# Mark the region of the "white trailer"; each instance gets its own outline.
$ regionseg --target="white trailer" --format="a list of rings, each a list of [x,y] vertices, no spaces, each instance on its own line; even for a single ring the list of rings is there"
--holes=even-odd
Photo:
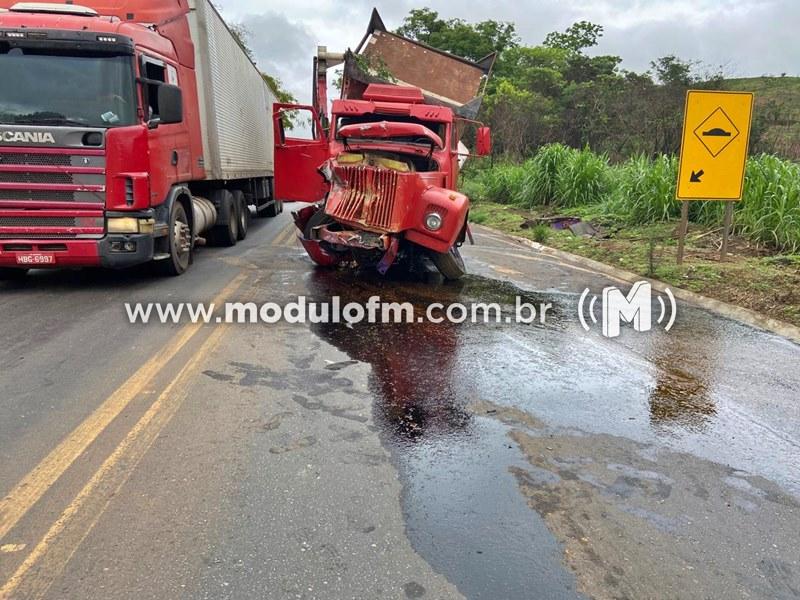
[[[189,22],[195,47],[197,83],[207,178],[211,180],[232,180],[274,176],[274,146],[272,108],[277,99],[259,70],[246,54],[217,11],[208,0],[190,0]]]

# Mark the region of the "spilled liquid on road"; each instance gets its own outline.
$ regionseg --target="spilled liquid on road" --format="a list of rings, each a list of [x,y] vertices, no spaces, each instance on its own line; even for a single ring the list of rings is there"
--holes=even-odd
[[[577,294],[525,292],[510,284],[474,276],[456,284],[407,275],[389,280],[345,271],[314,271],[307,282],[312,300],[323,302],[338,294],[344,302],[364,303],[376,294],[385,302],[412,302],[422,315],[428,303],[500,303],[505,317],[514,315],[517,296],[532,304],[549,303],[554,307],[547,325],[421,323],[407,324],[311,325],[314,333],[355,360],[371,365],[375,415],[403,479],[408,534],[418,552],[471,598],[530,598],[533,589],[537,597],[576,597],[576,582],[562,562],[563,550],[542,518],[550,512],[552,499],[530,498],[531,511],[519,491],[553,483],[552,479],[590,476],[564,468],[554,475],[546,461],[539,468],[530,452],[550,452],[546,440],[567,433],[581,437],[598,434],[632,441],[629,462],[660,447],[693,454],[704,459],[730,458],[730,465],[774,477],[790,489],[800,490],[797,468],[789,457],[797,450],[789,439],[778,434],[757,439],[733,401],[747,389],[727,357],[725,344],[750,338],[745,328],[698,311],[685,309],[674,332],[640,335],[627,328],[617,341],[584,332],[577,323]],[[623,474],[604,493],[624,497],[649,485],[645,479]],[[771,444],[773,455],[787,457],[783,465],[753,457],[753,444]],[[673,522],[637,508],[629,509],[669,532]],[[794,351],[787,346],[783,355],[770,348],[773,360],[794,361]],[[631,474],[642,471],[629,465]]]

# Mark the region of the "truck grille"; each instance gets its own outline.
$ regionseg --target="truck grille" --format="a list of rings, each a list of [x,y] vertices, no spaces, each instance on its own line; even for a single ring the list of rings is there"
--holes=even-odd
[[[0,240],[100,238],[105,232],[104,210],[106,197],[106,159],[103,150],[88,149],[0,147]]]
[[[6,205],[15,205],[18,201],[20,209],[28,202],[85,203],[104,205],[106,197],[105,178],[106,159],[102,150],[50,149],[6,148],[0,148],[0,200]]]
[[[74,174],[64,172],[52,173],[41,173],[37,172],[33,173],[20,171],[21,172],[4,172],[0,171],[0,183],[18,183],[57,184],[74,184]]]
[[[62,227],[66,228],[77,226],[75,217],[4,217],[0,216],[0,228],[9,227]]]
[[[40,201],[45,202],[49,201],[64,202],[72,202],[76,201],[76,193],[72,192],[51,191],[16,189],[0,189],[0,200],[9,201]]]
[[[398,226],[395,219],[395,204],[399,188],[408,176],[394,171],[365,166],[339,167],[336,172],[342,181],[334,187],[326,206],[326,213],[336,219],[347,222],[357,223],[366,227],[382,231],[391,231]]]

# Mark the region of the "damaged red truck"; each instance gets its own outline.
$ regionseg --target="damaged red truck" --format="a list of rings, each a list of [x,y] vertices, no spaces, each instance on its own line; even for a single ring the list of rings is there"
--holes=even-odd
[[[208,0],[89,0],[73,3],[19,3],[0,0],[0,173],[0,276],[14,276],[34,267],[126,267],[153,261],[167,274],[182,274],[190,265],[193,248],[202,238],[217,245],[232,245],[245,237],[251,212],[272,217],[282,209],[273,192],[273,92]]]
[[[314,63],[314,106],[299,107],[309,112],[315,134],[309,140],[291,139],[283,128],[286,112],[300,108],[287,105],[279,106],[275,114],[276,154],[279,194],[295,200],[324,201],[294,213],[304,247],[317,264],[327,266],[349,263],[376,267],[383,274],[399,260],[413,262],[422,257],[430,259],[446,279],[458,279],[466,273],[459,248],[469,236],[469,199],[457,190],[460,162],[466,150],[461,141],[467,129],[473,127],[478,156],[491,152],[490,130],[473,120],[480,106],[480,94],[495,60],[492,54],[476,64],[388,32],[375,11],[368,30],[357,51],[337,55],[320,48]],[[327,116],[327,69],[344,64],[341,98],[332,102],[332,117]],[[280,189],[283,181],[305,183],[286,190]]]

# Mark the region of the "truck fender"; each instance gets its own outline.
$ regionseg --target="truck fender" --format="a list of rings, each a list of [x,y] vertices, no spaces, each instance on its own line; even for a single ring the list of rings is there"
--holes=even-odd
[[[176,185],[171,188],[164,202],[155,208],[156,218],[155,237],[160,238],[167,236],[169,232],[169,219],[173,204],[181,198],[186,198],[187,202],[185,208],[193,234],[193,238],[197,236],[194,220],[194,213],[191,202],[192,196],[191,192],[187,186],[183,185]]]

